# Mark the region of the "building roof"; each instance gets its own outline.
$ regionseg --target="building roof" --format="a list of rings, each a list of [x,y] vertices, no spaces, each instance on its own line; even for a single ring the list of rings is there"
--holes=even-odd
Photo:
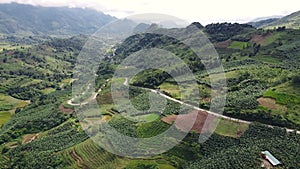
[[[266,155],[266,159],[274,166],[281,164],[281,162],[274,157],[269,151],[264,151],[261,153]]]

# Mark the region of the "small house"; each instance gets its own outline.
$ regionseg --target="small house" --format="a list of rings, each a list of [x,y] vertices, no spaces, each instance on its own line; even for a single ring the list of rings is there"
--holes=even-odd
[[[276,166],[282,163],[277,159],[268,151],[263,151],[262,153],[261,151],[261,156],[268,161],[274,166]]]

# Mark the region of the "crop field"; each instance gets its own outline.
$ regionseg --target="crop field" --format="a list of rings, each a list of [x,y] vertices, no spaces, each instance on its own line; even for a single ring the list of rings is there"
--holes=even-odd
[[[69,168],[71,169],[76,168],[103,168],[105,169],[114,168],[119,164],[119,160],[117,156],[108,152],[101,148],[90,139],[87,140],[75,146],[60,152],[69,165],[68,169]]]
[[[157,119],[154,121],[146,123],[142,123],[138,124],[137,131],[138,136],[142,138],[146,138],[155,136],[160,134],[166,131],[170,126],[167,124],[163,122],[159,119]]]

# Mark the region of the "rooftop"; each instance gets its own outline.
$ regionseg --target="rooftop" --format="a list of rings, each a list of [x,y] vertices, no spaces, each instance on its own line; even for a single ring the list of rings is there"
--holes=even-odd
[[[267,160],[274,166],[281,164],[281,162],[274,157],[269,151],[264,151],[261,153],[265,155]]]

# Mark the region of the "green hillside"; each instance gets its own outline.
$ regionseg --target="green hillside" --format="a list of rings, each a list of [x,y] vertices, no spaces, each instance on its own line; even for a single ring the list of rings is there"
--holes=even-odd
[[[191,120],[189,115],[193,113],[192,108],[171,99],[163,100],[161,92],[179,101],[199,90],[200,99],[188,102],[208,110],[211,105],[211,92],[213,92],[210,80],[203,63],[189,47],[176,39],[153,33],[141,33],[128,37],[124,41],[106,49],[105,59],[100,63],[97,73],[96,86],[102,88],[95,97],[100,107],[85,112],[85,104],[78,105],[70,103],[74,79],[72,71],[76,64],[76,59],[88,37],[80,35],[69,38],[55,38],[36,36],[23,38],[13,35],[11,39],[3,38],[0,44],[0,126],[0,169],[17,168],[45,168],[124,169],[146,169],[241,168],[260,168],[262,163],[261,151],[268,150],[282,163],[278,168],[300,168],[299,140],[300,135],[295,132],[288,132],[283,128],[300,129],[299,99],[300,79],[299,75],[300,69],[300,29],[285,29],[265,30],[257,29],[249,25],[224,23],[212,24],[203,27],[199,24],[193,23],[203,30],[211,41],[218,53],[225,72],[226,79],[216,74],[211,75],[213,81],[218,82],[226,81],[228,89],[224,115],[239,119],[235,121],[229,118],[218,117],[208,122],[220,121],[212,135],[206,142],[199,144],[199,133],[206,132],[203,122],[208,115],[204,112],[197,112],[196,124],[183,140],[165,153],[140,159],[118,156],[107,151],[92,141],[84,130],[93,131],[86,123],[80,123],[83,117],[90,122],[99,122],[108,124],[124,135],[142,138],[149,138],[165,132],[173,124],[172,131],[184,134],[184,126],[175,123],[173,119]],[[120,105],[116,106],[113,102],[111,90],[112,83],[126,84],[126,78],[111,79],[118,65],[130,55],[142,49],[157,48],[170,51],[184,61],[194,74],[197,82],[196,86],[187,86],[181,91],[176,80],[163,70],[149,69],[139,73],[129,80],[129,99],[138,112],[128,109],[128,103],[120,99]],[[120,148],[124,152],[132,151],[137,146],[147,146],[137,142],[132,147],[124,146],[124,142],[116,137],[109,140],[106,148]],[[152,141],[153,146],[178,141],[168,136],[163,136],[164,142]],[[149,96],[153,97],[155,106],[165,106],[164,110],[148,110],[150,106]],[[168,69],[180,75],[181,64],[168,65]],[[187,27],[182,29],[159,29],[156,31],[172,31],[183,32],[191,29]],[[118,98],[123,94],[122,90],[114,94]],[[153,93],[146,88],[157,89]],[[141,61],[135,60],[136,66]],[[78,118],[75,113],[82,113]]]
[[[280,19],[276,20],[272,22],[261,26],[262,28],[267,29],[271,29],[285,26],[287,28],[295,29],[299,29],[300,27],[300,11],[293,13]]]

